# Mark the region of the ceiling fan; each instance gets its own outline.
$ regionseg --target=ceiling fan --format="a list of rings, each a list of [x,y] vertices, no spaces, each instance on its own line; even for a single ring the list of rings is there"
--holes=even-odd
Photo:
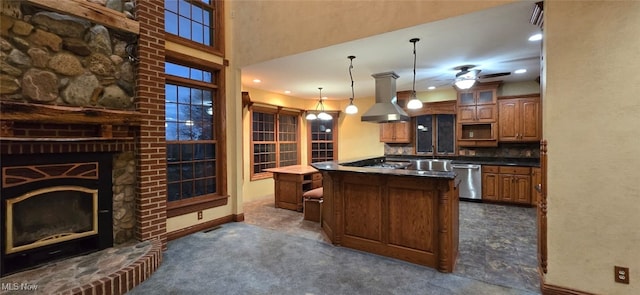
[[[510,75],[512,72],[504,72],[482,75],[478,75],[481,70],[473,70],[474,65],[464,65],[453,68],[459,71],[456,75],[454,83],[459,89],[466,89],[470,88],[474,85],[477,80],[484,79],[494,78],[502,76]]]

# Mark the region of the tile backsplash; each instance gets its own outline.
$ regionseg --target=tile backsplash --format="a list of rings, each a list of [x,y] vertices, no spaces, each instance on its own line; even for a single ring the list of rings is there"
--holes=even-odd
[[[534,143],[504,143],[500,144],[496,147],[464,147],[459,149],[458,154],[460,156],[494,157],[501,158],[540,158],[540,144],[536,142]],[[385,144],[385,155],[415,155],[415,149],[412,145],[394,144]]]

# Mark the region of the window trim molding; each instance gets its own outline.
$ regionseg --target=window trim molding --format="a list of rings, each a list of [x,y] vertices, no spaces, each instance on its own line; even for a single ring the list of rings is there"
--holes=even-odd
[[[224,0],[214,0],[212,1],[215,6],[214,17],[215,17],[214,24],[214,30],[213,41],[216,46],[208,46],[174,34],[166,32],[163,26],[164,36],[165,40],[209,53],[225,58],[225,43]],[[162,13],[165,14],[165,9],[163,5],[162,9]],[[206,3],[205,6],[209,6]]]
[[[183,84],[187,82],[192,85],[203,86],[217,90],[216,105],[219,111],[216,115],[214,129],[216,149],[216,179],[217,193],[204,195],[176,201],[167,201],[167,217],[173,217],[203,210],[205,209],[227,205],[229,196],[228,194],[227,155],[226,113],[225,72],[225,66],[191,56],[186,55],[166,49],[165,56],[166,61],[183,65],[216,72],[215,77],[211,84],[179,77],[171,75],[165,74],[165,84],[172,83]],[[162,106],[166,106],[166,99]],[[165,138],[165,145],[168,143]]]
[[[332,123],[333,123],[332,129],[333,133],[333,138],[332,142],[334,146],[333,155],[333,161],[337,161],[339,159],[338,154],[338,141],[339,133],[338,135],[339,130],[338,126],[340,111],[325,111],[333,117]],[[311,122],[307,121],[307,163],[312,163],[312,144],[313,142],[311,134]]]
[[[279,130],[279,114],[295,116],[297,120],[297,138],[297,161],[298,165],[301,164],[301,136],[302,138],[301,129],[301,111],[287,110],[282,107],[269,105],[263,106],[252,105],[248,107],[249,113],[249,121],[250,126],[249,137],[250,141],[249,145],[250,169],[250,181],[260,180],[270,178],[274,175],[270,172],[254,173],[254,151],[253,128],[253,112],[259,112],[273,114],[275,115],[275,129],[276,161],[276,168],[279,167],[279,162],[280,158],[279,151],[279,140],[278,136]]]

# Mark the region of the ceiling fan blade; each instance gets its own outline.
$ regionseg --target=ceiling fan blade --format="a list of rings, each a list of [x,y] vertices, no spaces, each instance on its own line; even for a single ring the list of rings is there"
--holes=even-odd
[[[506,76],[511,74],[511,72],[502,72],[500,73],[496,73],[484,75],[479,76],[478,78],[481,79],[495,78],[496,77]]]
[[[464,75],[470,72],[468,71],[470,70],[461,70],[460,72],[456,73],[456,78]]]

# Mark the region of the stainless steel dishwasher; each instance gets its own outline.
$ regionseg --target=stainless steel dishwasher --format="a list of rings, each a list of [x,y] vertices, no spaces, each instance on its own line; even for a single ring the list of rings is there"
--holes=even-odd
[[[459,189],[459,197],[462,199],[482,200],[482,188],[481,165],[471,164],[453,164],[452,167],[456,175],[455,181],[458,185]]]

